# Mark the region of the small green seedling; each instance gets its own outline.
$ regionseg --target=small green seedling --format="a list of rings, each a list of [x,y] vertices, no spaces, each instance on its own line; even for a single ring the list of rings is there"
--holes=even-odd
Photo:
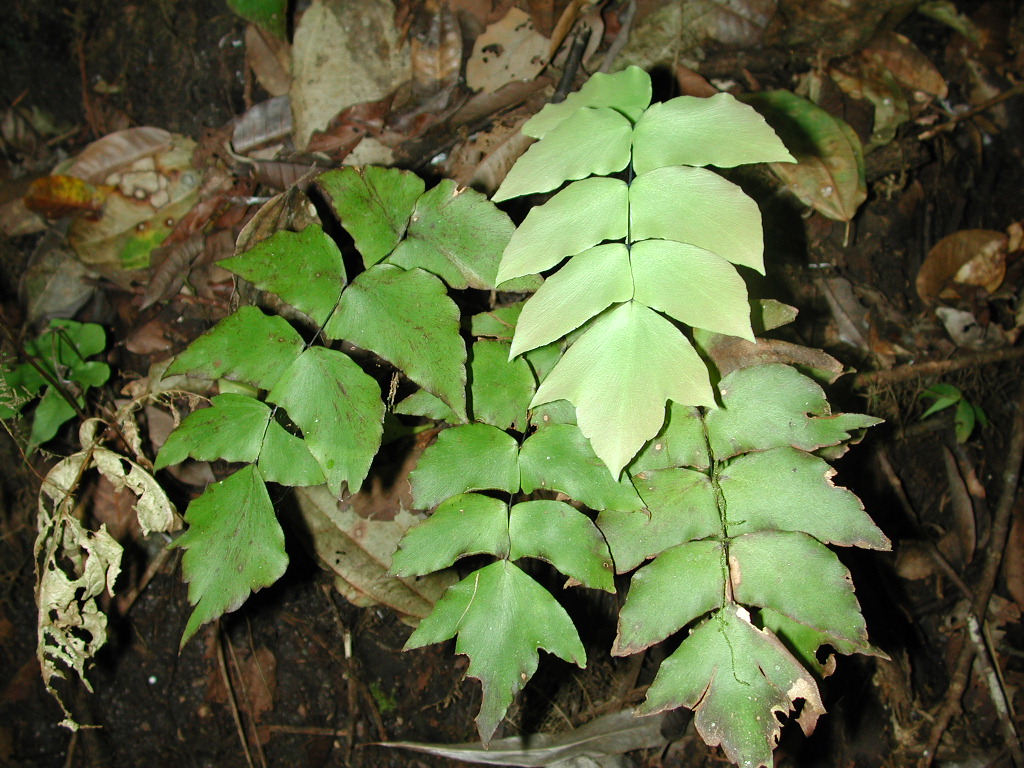
[[[988,426],[989,422],[988,417],[980,406],[965,398],[962,391],[954,385],[940,383],[933,385],[920,394],[920,399],[933,399],[934,401],[921,416],[921,420],[955,405],[956,407],[954,422],[957,442],[961,444],[966,442],[974,430],[976,424],[980,424],[983,428]]]
[[[48,328],[35,339],[25,344],[24,351],[29,361],[12,366],[5,360],[0,363],[0,419],[11,419],[24,416],[25,408],[39,398],[31,417],[32,423],[29,439],[29,449],[33,450],[53,438],[61,426],[82,410],[88,389],[102,385],[110,378],[110,367],[105,363],[88,359],[102,352],[106,346],[105,332],[99,325],[68,320],[52,320]]]

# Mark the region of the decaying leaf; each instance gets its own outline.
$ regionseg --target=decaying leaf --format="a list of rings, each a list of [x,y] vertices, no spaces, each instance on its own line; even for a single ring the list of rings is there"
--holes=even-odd
[[[407,76],[410,65],[408,47],[401,45],[394,21],[394,6],[387,0],[314,0],[297,25],[292,50],[292,66],[293,84],[291,92],[295,144],[300,150],[305,148],[313,131],[324,128],[335,115],[352,104],[378,100],[395,89]]]
[[[516,8],[511,8],[503,20],[492,25],[476,40],[473,52],[466,65],[467,84],[470,88],[490,93],[515,80],[531,80],[546,66],[549,41],[536,31],[528,14]]]
[[[273,97],[286,96],[291,86],[291,54],[290,45],[275,36],[268,33],[255,24],[249,24],[246,28],[245,38],[246,50],[246,63],[253,72],[261,86]]]
[[[232,144],[236,152],[243,154],[259,146],[281,141],[288,137],[292,130],[292,118],[290,108],[290,98],[286,95],[280,95],[254,105],[237,120],[232,136]]]
[[[905,88],[913,93],[915,102],[920,104],[936,98],[946,98],[948,90],[945,80],[932,62],[906,37],[894,32],[883,32],[871,39],[860,52],[860,56],[879,65],[889,72]]]
[[[171,530],[178,525],[171,502],[152,476],[135,463],[100,446],[97,441],[98,419],[85,422],[79,430],[83,450],[58,462],[48,474],[41,487],[38,505],[38,532],[34,548],[38,618],[37,653],[44,684],[64,710],[64,725],[74,730],[78,728],[52,684],[55,678],[64,678],[67,670],[73,670],[90,691],[85,668],[106,641],[106,618],[96,601],[103,592],[114,595],[114,583],[120,571],[122,548],[103,525],[98,531],[86,530],[75,515],[76,497],[83,473],[94,466],[117,487],[128,487],[140,497],[135,507],[143,531]]]
[[[296,489],[300,509],[311,534],[313,547],[323,567],[335,574],[335,586],[351,602],[358,606],[384,605],[393,609],[403,621],[414,624],[429,613],[446,588],[458,579],[453,569],[441,571],[425,577],[398,578],[387,575],[392,556],[405,532],[421,519],[402,509],[391,519],[375,520],[360,516],[351,504],[341,501],[324,486]]]
[[[958,231],[944,238],[933,246],[918,272],[916,280],[917,294],[926,305],[932,305],[940,299],[955,299],[959,297],[955,287],[955,283],[982,287],[991,294],[1002,284],[1005,275],[1008,238],[1006,234],[998,231],[976,229]]]
[[[118,131],[107,135],[88,145],[65,171],[67,175],[74,176],[94,184],[103,183],[112,174],[131,165],[141,159],[169,151],[174,143],[174,136],[164,129],[152,127],[139,127]]]
[[[462,67],[462,34],[457,16],[450,7],[449,0],[427,0],[415,12],[411,23],[409,44],[412,67],[412,98],[417,101],[422,101],[438,94],[448,93],[458,85]]]
[[[797,164],[771,163],[772,169],[801,201],[829,218],[849,222],[866,198],[863,152],[860,141],[850,126],[811,102],[783,89],[750,95],[744,99],[762,114],[797,160]]]
[[[50,219],[57,219],[78,214],[96,214],[101,210],[109,190],[89,183],[77,177],[61,175],[50,175],[34,180],[23,199],[27,208]]]

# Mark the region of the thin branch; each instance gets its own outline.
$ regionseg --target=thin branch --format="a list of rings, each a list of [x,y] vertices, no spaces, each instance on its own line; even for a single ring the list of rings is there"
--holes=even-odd
[[[228,669],[224,652],[224,644],[227,640],[223,633],[221,623],[218,618],[216,625],[217,639],[216,643],[218,663],[226,690],[228,702],[230,707],[240,742],[249,768],[255,768],[240,714],[234,690]]]
[[[966,368],[977,367],[993,363],[1024,358],[1024,346],[962,355],[950,360],[930,361],[909,364],[890,369],[858,374],[853,377],[853,387],[862,388],[875,384],[897,382],[919,377],[939,375]]]

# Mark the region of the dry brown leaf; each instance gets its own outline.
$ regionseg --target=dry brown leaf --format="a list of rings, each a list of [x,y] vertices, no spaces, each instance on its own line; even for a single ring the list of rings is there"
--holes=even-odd
[[[254,24],[248,24],[245,31],[246,63],[253,72],[260,85],[273,97],[285,96],[291,87],[291,45],[266,32]]]
[[[936,67],[909,39],[900,34],[886,31],[875,36],[861,51],[861,56],[878,64],[891,73],[902,86],[915,93],[915,99],[919,102],[930,101],[935,98],[944,98],[949,94],[946,82]]]
[[[488,131],[477,134],[475,138],[460,145],[453,155],[448,171],[460,187],[471,187],[488,195],[492,194],[501,183],[516,160],[523,154],[533,141],[531,137],[526,136],[520,132],[520,128],[526,120],[522,119],[510,125],[497,125]]]
[[[67,175],[74,176],[94,184],[101,184],[112,174],[130,165],[143,158],[169,151],[175,141],[171,133],[161,128],[149,127],[137,127],[111,133],[88,145],[77,157],[70,167],[65,171]]]
[[[467,85],[472,89],[490,93],[515,80],[531,81],[547,65],[548,41],[534,29],[529,15],[514,7],[501,21],[491,25],[475,42],[474,49],[466,67]]]
[[[94,492],[92,513],[97,522],[106,525],[108,531],[114,539],[123,544],[138,539],[142,532],[134,506],[137,501],[136,495],[125,489],[117,489],[106,477],[101,475]]]
[[[926,305],[934,304],[941,298],[955,298],[959,296],[952,283],[980,286],[991,293],[1001,285],[1005,276],[1008,238],[1004,232],[976,229],[958,231],[944,238],[933,246],[918,273],[916,280],[917,294]]]
[[[238,119],[233,130],[232,143],[235,153],[244,154],[255,148],[287,139],[292,130],[292,121],[289,96],[280,95],[254,105]]]
[[[943,445],[943,457],[947,480],[947,489],[949,496],[950,511],[953,523],[951,533],[953,538],[949,560],[958,566],[964,566],[972,561],[977,543],[977,537],[973,506],[967,488],[956,459],[948,448]]]
[[[441,93],[449,93],[457,86],[461,73],[463,54],[462,35],[458,19],[450,7],[448,0],[426,0],[414,13],[410,30],[410,54],[412,65],[412,100],[419,102]]]

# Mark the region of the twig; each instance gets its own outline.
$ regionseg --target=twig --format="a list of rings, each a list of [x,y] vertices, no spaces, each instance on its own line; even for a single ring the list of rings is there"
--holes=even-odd
[[[247,764],[251,768],[255,768],[249,748],[247,739],[241,719],[234,690],[226,662],[223,645],[226,640],[222,631],[221,623],[218,619],[216,623],[217,641],[217,659],[227,694],[228,701]]]
[[[920,518],[906,494],[902,482],[892,466],[886,450],[882,448],[877,454],[878,462],[915,534],[916,538],[922,543],[926,551],[931,558],[968,601],[974,602],[974,594],[931,539],[926,536],[920,525]]]
[[[940,132],[952,130],[958,123],[975,116],[1007,100],[1024,92],[1024,82],[1019,82],[1005,91],[975,107],[963,113],[954,115],[950,120],[921,133],[917,138],[924,140],[932,138]]]
[[[1018,397],[1007,457],[1002,476],[1002,486],[992,525],[989,544],[971,611],[978,622],[983,623],[1002,561],[1007,540],[1020,476],[1021,465],[1024,454],[1024,387]],[[954,665],[945,699],[934,714],[928,739],[919,763],[920,768],[930,768],[940,741],[954,715],[961,710],[961,700],[966,688],[976,648],[971,642],[964,640]],[[1010,745],[1011,755],[1019,767],[1018,759],[1021,755],[1019,742]]]
[[[257,753],[259,757],[262,768],[268,768],[266,757],[259,740],[256,730],[254,708],[246,686],[241,666],[238,661],[234,647],[229,638],[224,637],[230,653],[232,663],[237,674],[242,696],[245,702],[249,723],[256,746]],[[255,654],[255,649],[253,648],[253,659],[258,667],[259,661]],[[250,640],[251,638],[251,626],[250,628]]]
[[[137,584],[128,592],[117,599],[116,604],[118,613],[123,616],[127,615],[130,610],[142,593],[163,567],[172,551],[165,547],[154,558]]]
[[[1015,765],[1019,766],[1024,764],[1024,753],[1021,749],[1021,744],[1010,715],[1010,710],[1005,690],[995,665],[995,661],[982,634],[982,630],[975,616],[969,615],[967,619],[969,637],[975,649],[975,655],[982,672],[982,676],[997,714],[1003,734]]]
[[[859,388],[881,383],[895,382],[922,376],[938,375],[965,368],[976,367],[992,363],[1014,360],[1024,357],[1024,347],[1015,347],[1005,349],[975,353],[948,360],[922,362],[905,365],[890,369],[858,374],[853,377],[853,386]]]
[[[619,19],[621,26],[614,40],[611,44],[598,71],[604,73],[610,72],[615,59],[628,42],[632,23],[636,10],[636,0],[629,0],[627,7],[622,13]]]
[[[591,34],[590,26],[580,25],[574,35],[572,43],[566,58],[562,75],[551,99],[551,103],[558,103],[564,100],[572,89],[576,74],[582,62],[582,58]]]
[[[326,727],[279,725],[270,724],[260,726],[270,733],[283,733],[307,735],[337,737],[350,735],[347,730]]]

